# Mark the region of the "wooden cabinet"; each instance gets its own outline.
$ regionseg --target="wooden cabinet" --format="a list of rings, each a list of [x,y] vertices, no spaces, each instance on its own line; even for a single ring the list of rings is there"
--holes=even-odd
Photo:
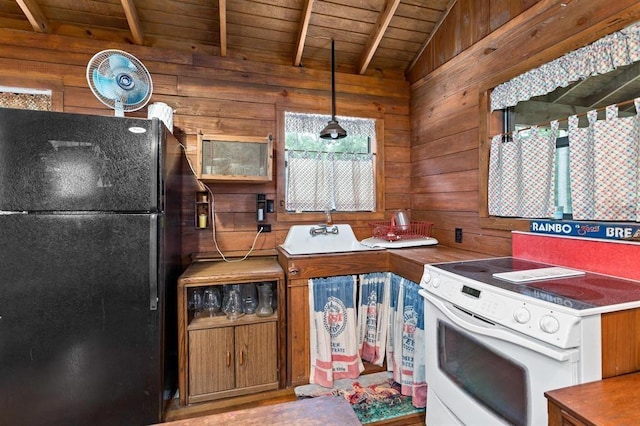
[[[197,152],[198,156],[196,173],[199,179],[206,182],[267,182],[272,180],[273,146],[273,139],[271,135],[267,137],[257,137],[208,135],[199,133],[198,138]]]
[[[638,424],[640,408],[640,391],[638,390],[640,382],[640,373],[631,373],[602,380],[545,392],[545,396],[548,400],[548,425],[553,426],[619,425],[627,425]]]
[[[179,372],[180,404],[186,404],[282,388],[284,381],[282,350],[284,333],[283,311],[284,289],[284,275],[275,258],[251,258],[241,262],[204,261],[192,264],[180,278],[178,290]],[[259,283],[271,283],[278,303],[273,315],[262,317],[250,313],[233,320],[223,315],[211,316],[195,313],[188,309],[188,295],[196,288],[236,284],[243,286]]]
[[[288,386],[295,386],[309,383],[310,367],[310,320],[308,279],[313,278],[356,274],[372,272],[388,272],[388,259],[386,251],[359,252],[324,255],[313,255],[291,256],[279,249],[278,260],[281,266],[287,271],[287,374],[286,382]]]

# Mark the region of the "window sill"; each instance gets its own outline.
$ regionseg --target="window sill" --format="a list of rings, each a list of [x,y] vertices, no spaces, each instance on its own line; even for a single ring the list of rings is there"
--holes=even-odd
[[[481,228],[502,230],[511,231],[525,231],[525,232],[530,230],[530,220],[522,218],[512,218],[490,217],[479,217],[479,224]]]

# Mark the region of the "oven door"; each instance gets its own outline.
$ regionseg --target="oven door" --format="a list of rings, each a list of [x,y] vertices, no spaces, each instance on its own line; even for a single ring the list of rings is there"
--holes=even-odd
[[[577,384],[579,379],[579,353],[577,349],[560,349],[476,317],[420,289],[425,301],[425,311],[426,377],[428,385],[428,392],[426,416],[429,426],[460,424],[473,425],[547,425],[547,408],[544,391]]]

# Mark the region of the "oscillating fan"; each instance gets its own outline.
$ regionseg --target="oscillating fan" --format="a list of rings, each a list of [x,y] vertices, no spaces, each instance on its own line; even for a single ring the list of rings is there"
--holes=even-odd
[[[94,55],[87,65],[86,75],[89,86],[96,97],[104,104],[115,110],[115,115],[122,117],[125,112],[135,111],[145,106],[151,97],[152,89],[152,79],[146,67],[135,56],[120,50],[110,49],[101,51]]]

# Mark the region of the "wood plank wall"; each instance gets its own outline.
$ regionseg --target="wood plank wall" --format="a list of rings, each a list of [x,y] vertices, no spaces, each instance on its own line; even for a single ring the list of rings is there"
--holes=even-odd
[[[458,0],[417,63],[407,75],[411,85],[411,167],[412,187],[411,206],[414,219],[435,222],[434,236],[445,245],[496,255],[511,255],[511,230],[488,228],[480,217],[481,191],[479,180],[480,167],[487,167],[479,159],[481,142],[489,140],[479,132],[487,118],[480,116],[480,98],[487,90],[524,72],[620,29],[640,19],[640,3],[636,0],[622,0],[614,2],[607,0],[571,1],[539,0],[493,0],[486,2],[471,0]],[[454,228],[463,228],[463,243],[454,243]],[[509,226],[528,229],[528,221],[511,221]]]
[[[209,134],[259,136],[276,135],[276,111],[278,105],[326,107],[326,114],[330,113],[330,72],[232,59],[153,48],[85,40],[28,32],[0,29],[0,85],[52,88],[55,92],[57,109],[69,112],[109,115],[114,114],[94,97],[85,80],[86,65],[94,53],[104,49],[120,49],[132,53],[146,65],[153,77],[154,93],[151,102],[165,102],[174,108],[174,133],[184,144],[191,160],[195,161],[198,128]],[[410,157],[409,84],[402,76],[365,76],[337,73],[336,80],[338,114],[349,115],[350,111],[368,112],[385,118],[385,210],[407,208],[410,184]],[[276,186],[274,181],[267,184],[210,184],[214,194],[217,237],[219,248],[227,255],[243,255],[250,247],[256,233],[256,194],[265,193],[270,200],[276,196]],[[183,203],[186,212],[183,227],[185,258],[192,254],[213,253],[215,249],[211,232],[196,230],[192,218],[195,195],[188,194]],[[283,241],[290,223],[276,223],[274,213],[266,216],[274,231],[260,236],[256,244],[257,253],[275,253],[274,248]],[[366,222],[353,222],[360,239],[369,236]],[[145,108],[128,116],[147,117]]]

